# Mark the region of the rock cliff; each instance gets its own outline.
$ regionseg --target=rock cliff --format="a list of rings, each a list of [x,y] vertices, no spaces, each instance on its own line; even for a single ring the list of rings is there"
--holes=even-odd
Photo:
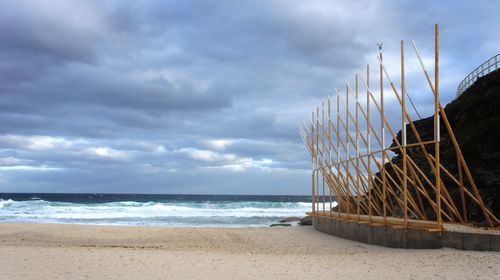
[[[500,69],[479,79],[466,91],[459,97],[445,107],[445,111],[457,139],[461,147],[462,152],[486,206],[494,212],[495,216],[500,217]],[[448,133],[443,123],[441,123],[441,151],[440,155],[443,165],[457,175],[457,166],[456,155]],[[424,142],[433,139],[433,116],[419,120],[413,122]],[[409,148],[408,153],[419,166],[424,166],[429,178],[433,178],[424,155],[419,148]],[[475,206],[467,209],[468,220],[478,224],[484,224],[484,218],[479,208]],[[446,176],[441,176],[448,187],[450,194],[459,208],[460,194],[458,187]],[[413,143],[417,142],[408,124],[407,129],[407,143]],[[402,157],[398,150],[392,162],[402,167]],[[433,145],[427,145],[428,150],[432,155],[434,151]],[[391,168],[390,164],[385,164],[390,173],[394,173]],[[409,191],[415,193],[414,186],[409,186]],[[401,131],[399,131],[397,137],[401,140]]]

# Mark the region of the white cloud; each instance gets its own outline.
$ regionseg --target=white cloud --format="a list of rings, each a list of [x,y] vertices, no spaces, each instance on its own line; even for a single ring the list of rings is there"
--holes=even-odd
[[[202,150],[194,148],[184,148],[174,151],[177,153],[186,154],[189,158],[206,163],[198,167],[212,169],[222,169],[232,171],[243,171],[252,168],[270,170],[273,160],[265,158],[260,160],[256,160],[250,157],[241,157],[231,153],[225,153],[227,154],[206,150]]]
[[[28,150],[41,151],[46,151],[56,149],[67,148],[72,147],[78,144],[87,143],[86,141],[81,139],[71,140],[62,137],[44,136],[34,136],[12,135],[0,135],[0,145],[5,148],[19,148]]]
[[[7,157],[3,158],[0,158],[0,166],[14,166],[18,165],[25,164],[29,161],[13,157]]]
[[[163,146],[161,145],[157,147],[156,150],[157,153],[161,153],[162,154],[167,152],[166,148]]]
[[[17,165],[13,166],[0,166],[0,170],[6,170],[12,171],[10,170],[21,171],[55,171],[62,170],[65,168],[47,166],[45,165],[38,166],[24,165]]]
[[[270,159],[255,160],[251,158],[236,158],[233,162],[216,166],[209,166],[208,168],[218,169],[222,169],[231,171],[236,172],[241,172],[250,169],[257,169],[264,170],[269,172],[272,170],[271,166],[274,162]]]
[[[212,149],[217,150],[217,151],[225,149],[236,141],[229,139],[213,139],[211,140],[207,140],[203,142],[203,144]]]
[[[112,159],[117,160],[125,160],[129,158],[129,155],[125,152],[113,149],[114,148],[106,147],[97,147],[93,148],[89,148],[85,150],[86,154],[100,158]]]
[[[182,148],[177,150],[174,152],[185,154],[187,155],[191,158],[195,160],[203,161],[207,162],[226,161],[231,161],[236,159],[236,156],[233,154],[223,154],[216,152],[215,152],[208,150],[204,150],[193,148]]]

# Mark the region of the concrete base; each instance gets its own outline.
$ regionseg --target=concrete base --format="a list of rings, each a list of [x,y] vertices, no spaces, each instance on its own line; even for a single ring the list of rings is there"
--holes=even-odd
[[[372,226],[368,224],[361,224],[353,221],[339,220],[329,217],[313,216],[313,226],[318,231],[339,237],[369,244],[395,248],[422,249],[434,249],[446,247],[462,250],[491,251],[500,251],[500,235],[484,233],[476,233],[452,231],[445,231],[441,233],[435,233],[420,229],[409,228],[403,229],[397,229],[386,226]]]

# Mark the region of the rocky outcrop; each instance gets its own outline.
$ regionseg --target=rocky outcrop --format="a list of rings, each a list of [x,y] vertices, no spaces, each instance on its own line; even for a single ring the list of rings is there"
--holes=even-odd
[[[460,145],[463,154],[485,205],[493,211],[496,216],[500,218],[500,69],[479,79],[466,91],[462,95],[446,106],[445,110],[454,133]],[[441,137],[440,154],[442,164],[453,173],[457,174],[457,166],[456,153],[444,124],[441,121]],[[423,141],[433,140],[433,116],[413,122]],[[433,178],[429,165],[420,148],[408,148],[408,153],[411,157],[426,173],[429,178]],[[468,220],[480,224],[484,223],[484,217],[479,207],[474,203],[467,203],[472,206],[467,209]],[[460,193],[458,187],[446,176],[442,176],[444,182],[453,200],[460,206]],[[408,124],[407,129],[407,143],[413,143],[418,142]],[[400,167],[402,166],[402,156],[396,149],[396,155],[391,162]],[[429,153],[434,154],[434,145],[427,145],[426,147]],[[395,174],[388,162],[385,167],[389,172]],[[409,186],[409,191],[415,194],[414,186]],[[401,130],[397,136],[401,140]],[[433,215],[430,210],[428,215]],[[394,140],[392,145],[396,146]]]
[[[310,216],[306,216],[300,220],[299,225],[302,226],[311,226],[312,224],[312,217]]]
[[[285,223],[274,223],[276,224],[271,224],[270,227],[284,227],[291,226],[291,224]]]

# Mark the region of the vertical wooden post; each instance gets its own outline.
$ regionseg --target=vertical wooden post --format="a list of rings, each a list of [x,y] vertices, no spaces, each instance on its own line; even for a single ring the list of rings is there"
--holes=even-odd
[[[313,163],[312,182],[312,212],[315,213],[315,174],[317,159],[317,153],[314,157],[313,155]],[[311,129],[311,138],[312,150],[314,153],[315,147],[315,143],[314,124],[314,111],[312,112]]]
[[[329,164],[329,171],[331,174],[332,166],[331,146],[332,145],[331,140],[331,99],[329,95],[328,97],[328,119],[327,117],[328,123],[328,144]],[[329,195],[330,193],[329,200],[330,204],[329,205],[329,209],[330,215],[331,217],[332,207],[332,191],[330,187],[330,190]]]
[[[438,23],[435,26],[435,89],[435,99],[434,103],[435,111],[434,119],[435,125],[435,160],[436,165],[435,167],[436,193],[437,215],[437,225],[440,230],[442,227],[441,198],[440,160],[440,120],[439,113],[440,115],[439,100],[439,36]]]
[[[366,73],[367,95],[367,113],[366,111],[367,119],[366,117],[367,125],[367,148],[368,160],[367,164],[368,174],[368,180],[367,184],[369,204],[368,206],[369,210],[368,212],[369,218],[369,222],[371,225],[372,221],[372,191],[371,186],[372,180],[371,165],[371,146],[370,137],[371,139],[370,132],[370,94],[369,90],[370,84],[370,71],[369,66],[367,63],[366,69]]]
[[[349,90],[346,84],[346,117],[345,121],[346,125],[345,137],[346,153],[346,172],[347,200],[347,219],[349,220],[350,209],[351,191],[350,185],[349,182],[349,167],[350,163],[349,161],[350,157],[349,138]]]
[[[340,166],[341,166],[340,161],[340,98],[338,90],[337,93],[337,100],[336,104],[337,122],[336,128],[337,142],[337,174],[340,178],[340,171],[341,173]],[[341,207],[340,202],[340,198],[337,198],[337,211],[338,219],[340,219],[340,213]],[[343,195],[339,191],[339,196]]]
[[[355,137],[355,142],[356,148],[355,146],[356,152],[355,150],[356,156],[356,206],[357,216],[358,222],[360,219],[360,181],[359,158],[360,155],[359,150],[359,107],[358,109],[359,103],[358,80],[358,75],[356,72],[355,77],[355,112],[355,126],[356,130]]]
[[[318,165],[316,171],[316,192],[315,190],[316,196],[316,200],[317,204],[316,208],[318,211],[319,205],[319,177],[320,169],[322,166],[322,159],[319,158],[319,137],[320,139],[319,132],[319,107],[317,107],[316,114],[316,144],[318,159]]]
[[[324,125],[325,123],[325,109],[324,102],[322,102],[322,132],[321,136],[322,140],[322,146],[323,156],[325,153],[325,147],[324,143],[325,129]],[[324,213],[326,208],[325,205],[325,175],[327,174],[323,174],[322,179],[322,199],[323,213]],[[323,160],[323,161],[324,162],[326,159]],[[325,173],[325,171],[322,172]]]
[[[382,142],[381,149],[382,152],[381,157],[382,157],[381,162],[381,174],[382,178],[383,196],[383,224],[388,224],[386,219],[387,215],[387,186],[385,170],[385,131],[384,100],[384,92],[383,71],[383,67],[382,63],[383,59],[383,55],[380,51],[380,61],[379,63],[380,67],[379,72],[380,70],[380,105],[381,111],[380,109],[381,115],[381,144]]]
[[[408,200],[407,177],[407,168],[406,163],[407,159],[406,158],[407,154],[406,145],[407,145],[406,140],[407,135],[406,134],[406,118],[405,95],[405,89],[404,54],[404,42],[405,41],[401,40],[401,87],[402,109],[402,146],[403,161],[402,166],[403,170],[403,197],[404,201],[403,218],[404,226],[408,226]]]

